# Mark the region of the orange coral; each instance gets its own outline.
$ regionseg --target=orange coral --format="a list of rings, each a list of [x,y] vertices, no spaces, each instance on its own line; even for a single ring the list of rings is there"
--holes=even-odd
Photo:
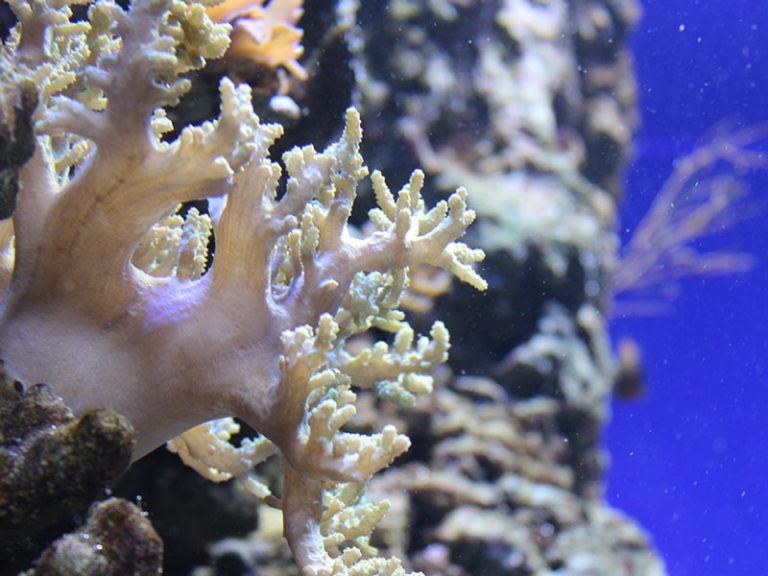
[[[231,45],[227,54],[232,57],[245,58],[275,68],[282,65],[295,77],[301,80],[307,80],[307,72],[298,61],[304,50],[300,43],[303,33],[302,29],[296,26],[303,13],[303,0],[273,0],[265,5],[266,0],[226,0],[220,4],[207,9],[209,17],[216,23],[231,23],[233,28]]]

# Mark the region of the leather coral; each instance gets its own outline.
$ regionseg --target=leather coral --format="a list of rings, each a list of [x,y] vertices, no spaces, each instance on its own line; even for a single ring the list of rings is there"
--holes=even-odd
[[[38,101],[34,116],[35,153],[19,171],[19,197],[13,218],[0,223],[7,283],[0,318],[0,357],[10,375],[26,383],[47,382],[77,414],[107,406],[126,416],[137,430],[136,459],[166,442],[195,468],[216,481],[233,477],[248,481],[250,468],[275,453],[282,459],[285,479],[281,501],[253,481],[251,490],[283,508],[287,539],[304,574],[342,573],[354,566],[358,574],[402,572],[396,561],[361,557],[367,548],[360,544],[385,507],[363,502],[356,487],[408,448],[409,440],[389,425],[369,436],[343,430],[355,413],[355,390],[365,389],[404,405],[431,388],[430,368],[446,359],[449,343],[445,326],[436,322],[429,337],[416,337],[397,308],[411,266],[430,262],[482,290],[486,284],[472,268],[484,255],[458,241],[474,218],[462,189],[429,210],[420,195],[423,175],[418,171],[397,194],[390,191],[380,173],[371,176],[378,207],[370,211],[370,231],[360,234],[348,224],[358,183],[369,176],[359,151],[362,134],[358,113],[350,108],[340,140],[320,153],[310,145],[286,152],[281,165],[269,159],[269,147],[281,133],[281,126],[262,124],[252,110],[250,89],[225,79],[220,84],[221,112],[217,120],[184,128],[175,139],[167,137],[173,126],[165,113],[190,87],[183,74],[225,53],[229,28],[212,23],[203,5],[175,0],[138,0],[126,11],[108,0],[91,4],[87,20],[73,22],[68,0],[12,0],[19,23],[1,50],[25,79],[2,87],[6,95],[20,86],[36,86]],[[373,327],[392,334],[392,340],[353,352],[346,342]],[[235,449],[227,441],[235,428],[232,417],[241,418],[262,436]],[[208,200],[208,214],[179,208],[191,200]],[[338,515],[344,508],[361,512],[354,529]],[[211,234],[215,236],[215,254],[207,254]]]

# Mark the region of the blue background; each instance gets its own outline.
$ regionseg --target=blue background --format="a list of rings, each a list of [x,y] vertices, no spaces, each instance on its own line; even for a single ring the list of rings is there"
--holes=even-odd
[[[748,251],[759,259],[752,271],[725,277],[688,280],[667,315],[652,318],[615,318],[611,324],[614,337],[632,335],[643,349],[649,388],[645,396],[637,401],[615,401],[606,439],[612,462],[608,477],[607,496],[612,503],[636,518],[651,534],[672,576],[755,576],[768,573],[768,438],[766,416],[768,399],[768,178],[764,172],[746,175],[753,199],[763,208],[756,214],[716,240],[715,245]],[[736,127],[768,122],[768,0],[646,0],[634,40],[642,123],[633,164],[627,174],[628,197],[623,208],[622,233],[637,224],[678,156],[690,151],[712,127],[725,119]]]

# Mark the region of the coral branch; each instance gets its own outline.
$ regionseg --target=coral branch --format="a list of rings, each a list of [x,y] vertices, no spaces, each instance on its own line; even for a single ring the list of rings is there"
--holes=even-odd
[[[677,161],[674,171],[656,196],[651,207],[622,251],[614,277],[614,290],[616,295],[653,290],[661,285],[691,276],[716,275],[748,269],[753,259],[744,254],[722,251],[702,252],[693,245],[698,240],[725,230],[734,224],[734,217],[727,215],[745,195],[742,183],[732,172],[736,170],[752,170],[768,168],[768,158],[763,150],[753,148],[768,137],[768,127],[758,126],[719,136]]]
[[[221,110],[218,120],[184,128],[175,139],[165,107],[174,105],[189,86],[184,74],[225,51],[228,25],[213,25],[202,6],[181,0],[138,0],[126,11],[107,0],[92,4],[87,21],[70,24],[67,4],[14,1],[24,34],[34,34],[7,53],[39,91],[34,156],[19,170],[19,200],[14,222],[4,226],[2,244],[6,248],[15,229],[16,260],[0,313],[0,356],[12,377],[29,382],[48,382],[78,415],[107,406],[124,415],[138,432],[134,459],[165,443],[201,474],[217,482],[235,478],[254,494],[283,509],[288,540],[305,575],[405,573],[397,560],[378,559],[366,539],[387,506],[363,501],[362,484],[409,448],[410,440],[390,424],[371,434],[351,433],[346,426],[355,414],[356,389],[365,389],[403,405],[413,404],[416,394],[431,392],[433,367],[446,360],[450,342],[445,326],[436,322],[429,337],[416,337],[397,308],[408,281],[408,267],[425,263],[440,267],[482,290],[486,284],[472,267],[484,256],[458,241],[474,218],[462,189],[430,211],[421,196],[423,174],[417,171],[395,199],[377,172],[373,180],[380,208],[371,212],[372,232],[358,232],[348,224],[359,182],[369,174],[360,152],[362,133],[358,111],[348,109],[342,138],[321,153],[309,146],[285,153],[286,188],[279,190],[283,168],[269,158],[269,146],[283,133],[280,126],[261,124],[252,107],[250,90],[225,78],[220,85]],[[274,453],[284,464],[285,490],[281,503],[252,469]],[[392,340],[352,354],[349,339],[376,326],[395,335]],[[238,428],[237,417],[260,434],[234,448],[229,441]],[[273,1],[263,10],[270,19],[283,9],[296,16],[297,3]],[[209,215],[180,205],[191,200],[209,201]]]

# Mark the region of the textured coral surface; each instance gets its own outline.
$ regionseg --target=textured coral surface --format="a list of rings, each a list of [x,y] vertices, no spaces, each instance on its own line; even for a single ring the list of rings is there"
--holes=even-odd
[[[64,0],[12,1],[19,24],[1,48],[13,74],[3,78],[1,144],[14,140],[1,191],[14,218],[0,222],[0,280],[5,289],[0,327],[0,355],[13,379],[50,384],[78,417],[108,405],[124,415],[137,430],[136,461],[118,493],[143,500],[166,544],[166,573],[223,576],[247,574],[401,574],[414,568],[430,576],[548,575],[658,576],[665,570],[643,530],[602,500],[602,477],[606,461],[599,442],[616,373],[604,321],[616,264],[615,212],[635,125],[635,89],[625,42],[639,11],[630,0],[443,0],[227,2],[216,7],[175,0],[141,0],[125,8],[102,0],[83,10]],[[37,568],[81,573],[154,573],[161,551],[144,518],[123,501],[97,504],[84,524],[49,547]],[[166,442],[189,468],[183,468],[167,454],[144,455]],[[401,188],[392,192],[379,171],[369,174],[362,155]],[[36,146],[31,160],[20,136],[32,129]],[[82,546],[83,535],[104,541],[102,551]],[[219,484],[206,489],[190,469]],[[134,567],[127,566],[122,550],[133,550]]]

